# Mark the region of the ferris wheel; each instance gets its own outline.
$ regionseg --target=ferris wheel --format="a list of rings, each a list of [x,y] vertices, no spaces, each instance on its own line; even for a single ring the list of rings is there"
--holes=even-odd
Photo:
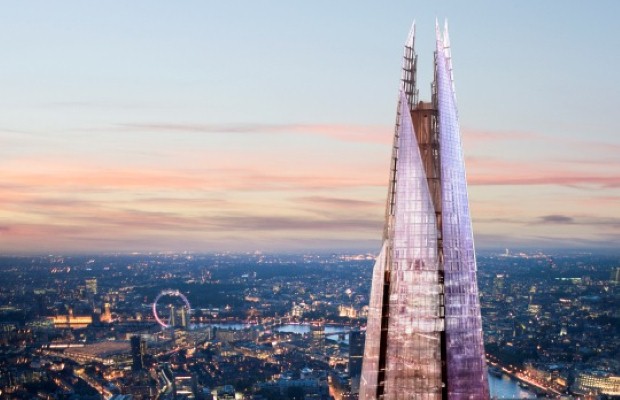
[[[158,314],[157,308],[158,302],[162,297],[167,296],[171,296],[180,298],[184,303],[182,307],[188,318],[191,310],[191,306],[186,296],[182,294],[179,290],[168,289],[160,292],[155,299],[152,305],[152,309],[154,317],[159,325],[163,327],[164,329],[172,326],[171,320],[175,319],[174,318],[174,314],[171,314],[170,320],[167,322],[161,318]],[[174,313],[174,311],[171,312]]]

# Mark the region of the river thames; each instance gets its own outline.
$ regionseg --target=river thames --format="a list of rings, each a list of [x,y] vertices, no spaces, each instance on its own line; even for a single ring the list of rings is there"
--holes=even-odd
[[[535,393],[521,387],[518,383],[519,382],[504,374],[500,376],[490,374],[488,375],[491,398],[504,399],[528,399],[537,397]]]

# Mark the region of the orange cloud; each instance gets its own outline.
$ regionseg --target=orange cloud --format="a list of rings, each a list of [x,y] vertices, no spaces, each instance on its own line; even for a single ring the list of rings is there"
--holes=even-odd
[[[539,134],[530,132],[508,131],[501,131],[479,130],[467,128],[462,128],[461,131],[462,136],[467,143],[472,142],[506,141],[523,141],[542,140],[546,140],[546,136]]]
[[[360,174],[348,174],[340,170],[317,170],[314,174],[304,171],[277,172],[233,169],[205,170],[167,170],[111,168],[89,170],[77,168],[44,172],[35,172],[0,169],[6,183],[18,187],[59,190],[80,189],[92,191],[103,191],[111,189],[191,190],[293,190],[326,189],[344,187],[373,186],[382,181],[377,173],[371,176]],[[41,170],[47,170],[42,165]]]
[[[144,123],[140,124],[132,123],[130,124],[119,124],[118,127],[122,129],[128,129],[140,131],[177,132],[211,134],[289,134],[293,133],[314,136],[321,136],[349,142],[362,142],[388,144],[392,142],[393,128],[389,126],[375,125],[331,124],[262,124],[258,123],[236,124],[195,124],[189,123],[185,124],[173,123]]]
[[[574,170],[575,163],[562,164],[549,161],[536,163],[529,161],[518,162],[492,158],[481,158],[473,157],[466,160],[470,185],[548,185],[573,186],[594,186],[610,188],[620,187],[620,175],[609,173],[608,165],[601,164],[599,170],[590,171]]]
[[[219,151],[205,147],[183,151],[174,147],[163,157],[149,153],[137,162],[127,157],[82,159],[77,155],[63,157],[58,153],[29,158],[16,156],[1,162],[0,173],[4,181],[0,187],[0,231],[5,249],[48,243],[53,248],[79,248],[139,249],[186,245],[203,250],[207,245],[222,249],[236,241],[258,246],[267,243],[291,243],[295,237],[308,246],[344,238],[342,244],[378,239],[380,235],[388,175],[391,128],[325,124],[251,125],[154,125],[123,126],[123,128],[140,131],[283,135],[316,135],[344,142],[376,143],[381,146],[364,146],[361,154],[348,155],[346,144],[336,143],[324,152],[269,148]],[[619,162],[614,160],[613,145],[608,152],[604,144],[583,142],[584,149],[597,148],[597,158],[588,157],[588,151],[562,154],[562,158],[536,159],[528,154],[501,158],[501,153],[488,151],[489,157],[469,157],[466,161],[470,186],[520,186],[491,191],[502,194],[502,200],[485,201],[484,188],[475,188],[471,209],[478,215],[515,216],[525,221],[536,221],[537,215],[564,215],[579,222],[568,207],[558,210],[546,209],[535,214],[524,205],[515,203],[510,193],[526,192],[525,186],[557,186],[600,189],[600,199],[589,204],[614,204],[616,197],[609,189],[620,188]],[[464,131],[464,140],[476,146],[491,142],[499,144],[528,141],[539,143],[552,142],[545,134]],[[482,229],[493,229],[500,234],[514,228],[514,224],[500,217],[492,221],[481,218]],[[540,236],[541,224],[532,223],[525,227]],[[590,227],[594,224],[567,224],[569,228]],[[617,226],[611,223],[600,225],[610,230]],[[568,144],[577,148],[578,142]],[[535,197],[537,188],[530,191]]]

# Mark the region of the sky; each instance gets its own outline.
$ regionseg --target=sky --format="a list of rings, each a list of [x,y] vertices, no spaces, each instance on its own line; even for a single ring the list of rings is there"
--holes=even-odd
[[[435,18],[449,20],[454,74],[477,249],[530,248],[617,249],[620,244],[620,80],[617,73],[620,62],[620,1],[389,1],[149,1],[39,1],[5,2],[0,21],[0,254],[28,253],[190,251],[378,251],[381,238],[403,45],[412,22],[416,19],[416,44],[420,98],[430,98]]]

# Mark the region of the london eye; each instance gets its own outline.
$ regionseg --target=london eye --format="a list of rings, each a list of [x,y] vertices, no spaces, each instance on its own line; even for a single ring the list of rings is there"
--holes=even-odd
[[[179,290],[168,289],[160,292],[155,299],[152,306],[153,315],[159,325],[164,329],[169,328],[175,325],[174,321],[175,319],[175,312],[174,307],[171,307],[170,316],[168,321],[163,320],[158,313],[158,303],[161,298],[167,296],[177,297],[181,299],[183,303],[182,307],[183,318],[188,318],[191,310],[191,306],[186,296],[182,294]]]

